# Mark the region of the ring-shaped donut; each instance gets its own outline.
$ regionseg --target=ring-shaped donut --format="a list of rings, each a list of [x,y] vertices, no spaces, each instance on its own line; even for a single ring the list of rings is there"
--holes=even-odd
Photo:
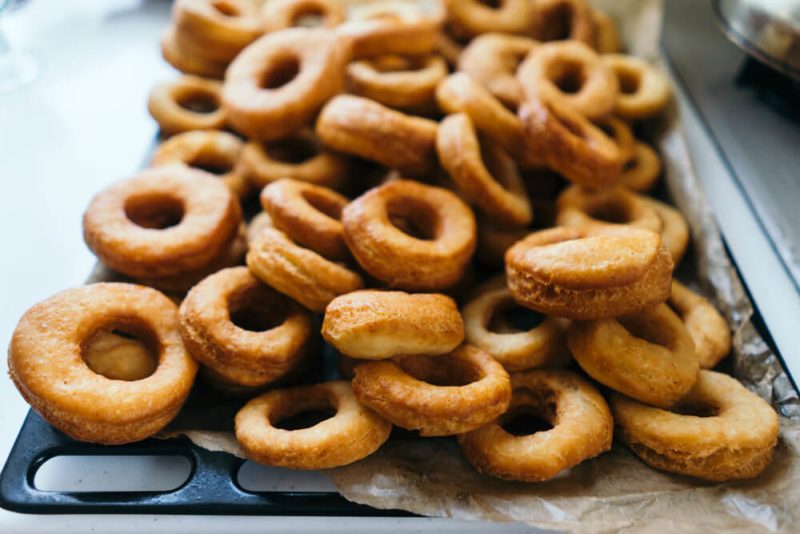
[[[490,32],[517,34],[523,34],[529,31],[532,21],[532,3],[528,0],[503,0],[494,5],[478,0],[444,0],[443,3],[445,7],[449,24],[458,34],[464,37],[469,37]]]
[[[356,400],[350,385],[347,381],[334,381],[313,385],[273,390],[251,400],[235,416],[235,436],[249,458],[261,464],[297,469],[325,469],[350,464],[373,453],[390,437],[392,425]],[[276,426],[281,421],[304,412],[335,410],[335,415],[311,427],[294,430],[287,430]]]
[[[121,273],[134,277],[160,277],[178,274],[205,266],[221,255],[238,231],[242,219],[238,200],[225,185],[210,174],[183,166],[172,165],[148,169],[129,179],[110,186],[96,195],[83,215],[83,230],[85,242],[104,264]]]
[[[633,154],[627,159],[620,176],[619,183],[631,190],[640,193],[646,193],[654,188],[661,173],[661,162],[656,152],[648,145],[637,140],[634,144]]]
[[[313,27],[333,28],[343,22],[345,18],[345,9],[341,2],[334,0],[273,0],[265,3],[262,9],[262,17],[264,21],[264,31],[271,32],[297,26],[306,26],[304,18],[313,19]]]
[[[694,342],[696,352],[701,369],[711,369],[727,356],[731,348],[731,330],[724,318],[708,300],[677,281],[673,279],[671,293],[668,304],[681,318]]]
[[[173,67],[179,71],[185,74],[220,80],[224,77],[228,63],[211,61],[193,55],[181,48],[177,41],[177,29],[173,26],[169,26],[165,31],[160,42],[160,46],[163,58]]]
[[[369,274],[395,288],[420,291],[444,289],[453,285],[461,278],[475,248],[476,236],[476,224],[472,210],[454,194],[444,189],[406,180],[395,180],[370,190],[347,205],[342,214],[346,242],[357,261]],[[403,230],[398,224],[407,226]]]
[[[467,345],[462,345],[450,354],[434,356],[405,356],[387,360],[366,362],[355,367],[353,390],[358,400],[398,426],[410,430],[418,430],[421,436],[439,436],[459,434],[475,429],[493,420],[507,410],[511,395],[509,375],[498,362],[483,350]]]
[[[284,232],[291,240],[332,260],[345,260],[351,257],[344,239],[344,230],[341,221],[341,212],[348,202],[347,198],[330,189],[291,179],[282,179],[272,183],[263,189],[260,198],[263,208],[270,216],[274,227]]]
[[[642,200],[653,209],[661,221],[661,234],[664,245],[672,256],[673,263],[677,265],[680,261],[685,253],[688,247],[690,237],[688,224],[680,212],[673,207],[660,201],[643,196]]]
[[[321,141],[334,150],[355,155],[367,159],[412,175],[427,175],[435,166],[436,155],[435,148],[437,123],[431,120],[402,113],[365,98],[347,95],[339,95],[330,100],[319,115],[316,125],[316,132]]]
[[[403,110],[416,111],[420,113],[430,112],[435,106],[435,91],[437,86],[448,74],[447,64],[443,58],[435,55],[423,57],[385,55],[373,58],[363,59],[352,62],[347,68],[347,79],[350,90],[355,94],[375,101],[392,108]]]
[[[420,13],[397,13],[375,13],[363,18],[352,18],[335,28],[338,34],[350,40],[354,59],[358,59],[390,54],[407,55],[426,55],[435,52],[440,41],[442,22],[441,17],[427,15]]]
[[[331,261],[311,250],[298,246],[284,233],[274,228],[263,228],[251,245],[245,261],[255,276],[280,292],[290,297],[312,311],[323,312],[328,304],[337,296],[361,289],[364,285],[362,277],[345,266]]]
[[[609,408],[602,396],[591,384],[569,370],[539,369],[514,374],[510,379],[513,391],[509,411],[497,420],[458,437],[458,443],[467,460],[480,472],[504,479],[534,482],[551,479],[561,472],[610,449],[612,444],[613,422]],[[527,435],[517,436],[505,431],[502,425],[523,414],[532,414],[548,421],[553,428]]]
[[[177,31],[176,35],[179,46],[191,56],[213,62],[228,64],[243,49],[264,33],[263,26],[258,9],[253,2],[246,0],[177,0],[173,5],[173,18]]]
[[[723,481],[752,478],[760,474],[771,462],[779,431],[779,419],[772,407],[733,378],[724,374],[701,369],[696,384],[680,402],[673,412],[645,405],[618,394],[611,396],[611,404],[617,429],[616,436],[647,464],[654,468],[713,481]]]
[[[226,72],[222,95],[223,107],[232,126],[249,137],[264,140],[280,139],[294,133],[310,123],[324,103],[344,88],[345,68],[351,56],[347,43],[330,30],[318,29],[292,28],[265,35],[243,50],[231,64]]]
[[[437,150],[441,165],[466,196],[474,203],[492,220],[501,225],[516,227],[529,225],[533,219],[533,211],[525,188],[513,158],[498,144],[487,137],[480,139],[473,123],[466,113],[458,113],[447,117],[439,124],[437,136]]]
[[[265,228],[274,228],[274,225],[270,216],[267,212],[261,211],[251,219],[247,226],[246,232],[246,236],[248,247],[249,248]]]
[[[571,40],[588,45],[593,45],[595,41],[596,29],[592,10],[585,0],[534,0],[533,5],[532,21],[530,32],[533,38],[543,42],[550,41]]]
[[[636,120],[649,118],[658,114],[670,102],[671,92],[669,81],[664,74],[644,60],[636,57],[622,54],[608,54],[601,57],[602,61],[618,79],[619,93],[614,110],[615,114],[625,119]]]
[[[621,226],[613,228],[605,227],[592,234],[583,229],[559,227],[535,232],[513,246],[506,252],[506,270],[510,291],[519,304],[544,314],[581,320],[604,319],[626,314],[666,301],[669,296],[673,263],[658,234],[645,230]]]
[[[568,344],[573,357],[585,372],[599,382],[629,397],[654,406],[670,407],[687,393],[696,381],[699,368],[698,359],[691,336],[681,320],[665,303],[658,306],[615,318],[595,321],[574,321],[568,331]]]
[[[616,24],[612,18],[605,13],[593,8],[592,13],[595,29],[595,35],[594,48],[601,54],[614,54],[622,51],[622,42]]]
[[[21,318],[14,332],[9,348],[9,375],[26,401],[51,424],[74,439],[105,444],[120,444],[142,440],[158,432],[176,416],[188,395],[194,381],[197,365],[185,349],[179,333],[177,308],[170,299],[153,289],[122,283],[99,283],[63,291],[32,307]],[[138,380],[110,379],[96,373],[87,365],[83,355],[97,335],[117,329],[138,337],[157,354],[157,364],[153,373]]]
[[[464,340],[464,324],[455,303],[450,297],[439,294],[412,294],[396,291],[362,290],[337,297],[327,306],[322,327],[322,336],[341,353],[352,358],[368,360],[379,360],[401,355],[437,355],[449,353],[456,349]]]
[[[635,194],[620,186],[599,190],[590,190],[573,185],[564,190],[558,197],[556,224],[575,228],[593,228],[605,226],[612,224],[620,224],[652,231],[661,234],[664,227],[662,220],[652,203],[645,197]],[[669,247],[665,241],[665,246]]]
[[[148,108],[149,112],[159,125],[162,134],[169,135],[194,130],[211,130],[224,128],[226,120],[224,111],[220,108],[221,100],[221,83],[216,80],[207,79],[189,75],[185,75],[175,80],[158,84],[150,92],[148,99]]]

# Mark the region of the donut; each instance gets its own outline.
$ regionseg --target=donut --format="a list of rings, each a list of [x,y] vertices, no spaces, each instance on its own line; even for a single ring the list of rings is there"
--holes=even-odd
[[[635,140],[632,155],[626,161],[619,179],[619,183],[631,190],[640,193],[646,193],[653,189],[656,184],[661,173],[661,162],[656,152],[649,145]]]
[[[185,75],[177,79],[169,82],[160,83],[151,90],[148,99],[148,111],[158,124],[163,135],[169,135],[194,130],[211,130],[224,128],[226,120],[224,112],[220,109],[221,91],[220,81]]]
[[[661,112],[669,102],[671,97],[671,91],[669,81],[665,75],[643,59],[623,54],[607,54],[602,57],[602,63],[618,78],[619,93],[614,110],[615,114],[625,119],[638,120],[652,117]]]
[[[174,136],[161,143],[156,150],[151,163],[155,167],[166,165],[183,165],[205,171],[217,176],[237,197],[244,198],[250,193],[250,187],[245,177],[240,171],[238,163],[244,144],[239,138],[229,132],[210,130],[199,130],[181,133]]]
[[[464,326],[456,304],[451,298],[440,294],[412,294],[396,291],[362,290],[335,298],[326,308],[322,329],[322,336],[340,352],[349,357],[367,360],[379,360],[401,355],[438,355],[450,353],[464,341]]]
[[[674,279],[668,304],[681,318],[694,342],[695,349],[701,369],[711,369],[727,356],[731,348],[731,331],[726,321],[708,300]]]
[[[362,97],[346,95],[339,95],[330,100],[319,115],[316,125],[316,132],[321,141],[334,150],[355,155],[412,175],[426,175],[435,167],[435,146],[437,123],[431,120],[404,114]]]
[[[270,216],[274,227],[282,231],[292,240],[301,246],[306,247],[332,260],[347,260],[350,254],[344,239],[344,232],[341,220],[341,212],[348,202],[347,198],[332,190],[304,182],[288,179],[282,179],[272,183],[263,189],[260,197],[263,208]]]
[[[173,67],[179,71],[186,74],[221,80],[224,76],[227,67],[227,63],[223,62],[210,61],[194,55],[186,51],[180,47],[177,41],[177,29],[172,25],[165,30],[160,43],[160,46],[163,58]]]
[[[435,108],[435,91],[438,83],[448,75],[447,64],[443,58],[435,55],[421,57],[388,55],[354,61],[347,68],[347,78],[348,86],[353,93],[375,101],[392,108],[423,113],[429,112]]]
[[[540,41],[548,41],[571,40],[588,45],[594,44],[596,33],[595,20],[593,11],[585,0],[533,0],[533,8],[531,28],[531,36]]]
[[[262,9],[262,17],[264,21],[264,31],[272,32],[298,26],[332,28],[343,22],[345,18],[345,8],[338,0],[272,0],[265,3]]]
[[[336,28],[337,33],[351,42],[353,58],[358,59],[390,54],[407,55],[426,55],[435,52],[440,41],[442,21],[440,17],[426,15],[419,13],[379,12],[365,17],[348,20]]]
[[[509,411],[496,420],[470,432],[458,436],[458,443],[466,459],[480,472],[504,479],[536,482],[550,479],[565,470],[609,450],[612,444],[613,422],[609,408],[604,399],[592,385],[571,371],[557,369],[537,369],[514,374],[510,379],[513,391]],[[525,435],[515,435],[505,430],[503,426],[528,413],[549,422],[552,428]]]
[[[241,213],[238,201],[224,184],[209,174],[182,166],[173,165],[148,169],[129,179],[110,186],[95,196],[83,216],[83,235],[88,246],[102,262],[112,269],[133,277],[162,277],[178,274],[208,265],[213,259],[219,257],[235,236],[241,222]]]
[[[633,135],[632,129],[628,123],[613,116],[608,116],[601,119],[594,120],[593,124],[599,128],[610,138],[614,141],[620,153],[620,158],[626,163],[634,157],[635,153],[635,145],[637,142]]]
[[[328,304],[337,296],[361,289],[364,284],[360,276],[345,266],[331,261],[308,249],[298,246],[284,233],[274,228],[264,228],[251,244],[246,259],[247,264],[254,275],[275,289],[295,300],[313,312],[323,312]]]
[[[475,257],[482,265],[491,268],[503,268],[505,264],[505,254],[508,249],[517,242],[521,240],[531,233],[530,228],[514,228],[510,229],[495,225],[488,221],[480,221],[478,225],[477,236],[477,245]]]
[[[246,237],[248,248],[253,245],[252,244],[260,235],[265,228],[275,228],[271,218],[267,212],[262,211],[253,217],[247,226],[246,233]]]
[[[338,187],[345,183],[351,168],[347,157],[329,150],[320,143],[311,129],[305,129],[282,139],[265,142],[251,140],[245,144],[240,157],[241,171],[252,185],[261,188],[281,178],[288,178],[327,187]]]
[[[559,361],[566,354],[565,333],[563,327],[555,317],[545,316],[540,323],[526,331],[513,327],[499,331],[493,325],[502,313],[514,308],[516,304],[510,291],[505,284],[502,278],[498,281],[490,281],[480,289],[476,295],[463,306],[462,313],[467,343],[484,350],[500,362],[509,373],[534,368],[551,366]]]
[[[350,464],[369,455],[378,449],[390,436],[392,425],[356,400],[350,384],[345,381],[335,381],[318,384],[270,391],[249,401],[235,416],[235,435],[247,457],[258,463],[294,469],[325,469]],[[305,412],[318,412],[325,410],[335,411],[334,415],[310,427],[291,430],[278,427],[279,422]]]
[[[619,180],[624,162],[617,143],[580,114],[565,106],[551,102],[547,103],[541,100],[531,100],[522,105],[519,112],[528,149],[542,158],[549,167],[574,183],[590,188],[602,188],[612,186]]]
[[[622,44],[616,24],[611,17],[599,10],[593,8],[592,15],[595,28],[595,35],[594,48],[601,54],[614,54],[622,51]]]
[[[678,264],[686,251],[689,243],[689,229],[686,221],[678,210],[660,201],[647,197],[643,197],[643,201],[653,209],[661,221],[661,234],[663,243],[672,256],[674,264]]]
[[[701,369],[696,384],[672,411],[651,407],[617,394],[611,396],[611,404],[617,429],[616,436],[647,464],[657,469],[717,482],[757,477],[771,462],[779,431],[779,418],[769,404],[746,388],[735,379],[724,374]]]
[[[478,134],[470,117],[462,112],[445,118],[439,125],[436,142],[437,150],[441,165],[466,196],[474,203],[491,219],[499,224],[514,227],[529,225],[533,219],[533,212],[524,186],[513,158],[498,144],[485,137],[479,140]]]
[[[516,109],[522,99],[522,91],[520,85],[515,76],[517,68],[524,59],[537,45],[536,41],[527,37],[496,33],[486,33],[473,39],[463,51],[458,60],[458,70],[463,72],[482,84],[497,98],[505,105],[512,109]]]
[[[510,289],[514,298],[519,304],[544,314],[581,320],[592,320],[610,318],[630,313],[666,301],[669,296],[673,263],[658,234],[645,230],[621,226],[616,228],[603,228],[595,232],[561,227],[535,232],[513,246],[506,252],[506,272]]]
[[[476,0],[443,0],[449,25],[464,37],[471,37],[481,34],[491,32],[518,34],[526,33],[530,28],[532,20],[532,8],[530,0],[504,0],[493,3]]]
[[[541,44],[535,48],[520,65],[517,71],[517,76],[526,100],[539,99],[569,108],[591,120],[600,119],[614,111],[620,91],[618,80],[612,69],[598,54],[585,44],[575,41],[559,41]]]
[[[460,279],[475,248],[476,226],[474,215],[468,206],[455,195],[447,190],[408,180],[395,180],[370,190],[347,205],[342,214],[346,242],[358,263],[371,275],[397,289],[424,291],[444,289],[453,285]]]
[[[296,132],[310,123],[324,103],[344,87],[345,67],[350,58],[350,51],[346,43],[330,30],[320,29],[291,28],[263,36],[240,53],[227,69],[221,98],[231,126],[249,137],[264,140],[280,139]]]
[[[176,37],[178,45],[189,55],[203,60],[227,64],[243,49],[259,37],[263,32],[263,24],[255,4],[247,0],[177,0],[173,5],[173,19],[177,30]]]
[[[186,399],[194,381],[197,365],[184,348],[179,332],[177,307],[164,295],[153,289],[122,283],[99,283],[63,291],[27,310],[15,328],[8,352],[9,375],[25,400],[50,424],[74,439],[105,444],[122,444],[142,440],[156,433],[175,417]],[[83,357],[95,338],[114,331],[139,338],[156,363],[148,366],[151,373],[143,377],[107,377],[91,369]]]
[[[418,430],[421,436],[441,436],[459,434],[475,429],[495,419],[508,408],[511,395],[509,375],[497,361],[484,351],[468,345],[462,345],[450,354],[433,356],[404,356],[388,360],[365,362],[356,367],[352,387],[358,401],[371,408],[397,426],[410,430]]]
[[[588,190],[574,185],[565,189],[558,197],[556,224],[576,228],[592,228],[606,226],[610,224],[625,225],[661,233],[663,228],[663,223],[653,204],[647,198],[635,194],[620,186],[601,190]]]

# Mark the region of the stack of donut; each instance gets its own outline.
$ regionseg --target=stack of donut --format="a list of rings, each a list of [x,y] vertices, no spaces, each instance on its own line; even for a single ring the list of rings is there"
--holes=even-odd
[[[768,464],[777,440],[778,418],[769,405],[730,377],[712,370],[730,351],[730,330],[710,302],[672,277],[689,244],[688,226],[676,208],[644,195],[656,187],[661,170],[658,155],[636,135],[670,103],[670,84],[647,62],[621,53],[614,22],[582,0],[447,0],[440,6],[375,2],[355,7],[330,0],[178,0],[162,45],[165,58],[185,75],[153,89],[148,106],[163,134],[150,168],[97,194],[83,217],[85,241],[102,263],[130,279],[130,283],[99,283],[65,291],[31,308],[18,323],[9,352],[9,371],[23,396],[52,424],[75,439],[122,444],[155,434],[179,412],[200,367],[202,379],[244,403],[235,420],[236,436],[248,456],[265,464],[301,469],[328,468],[353,462],[377,450],[395,426],[427,436],[456,436],[464,455],[479,471],[506,479],[540,482],[610,449],[613,434],[652,467],[710,480],[756,477]],[[342,380],[309,385],[306,376],[319,369],[322,339],[336,350]],[[287,423],[296,415],[314,411],[334,414],[306,429]]]

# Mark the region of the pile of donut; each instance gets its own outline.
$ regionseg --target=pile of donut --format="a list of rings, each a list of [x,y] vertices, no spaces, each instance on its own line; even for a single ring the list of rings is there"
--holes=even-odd
[[[370,2],[357,7],[327,0],[176,0],[173,21],[162,41],[163,56],[184,75],[153,89],[148,105],[164,136],[148,169],[97,194],[83,219],[84,240],[102,263],[131,281],[93,284],[68,290],[32,307],[19,321],[9,349],[9,372],[24,398],[50,423],[75,439],[111,444],[141,440],[161,430],[179,412],[201,368],[201,378],[223,393],[244,399],[235,421],[235,435],[248,457],[265,464],[301,469],[329,468],[354,462],[378,450],[395,426],[427,436],[456,436],[465,458],[483,473],[511,480],[544,481],[611,448],[613,435],[654,468],[714,481],[754,477],[768,466],[777,440],[779,419],[770,406],[730,376],[710,370],[731,350],[728,324],[707,300],[671,277],[689,242],[688,224],[673,207],[644,195],[658,184],[660,161],[653,149],[635,138],[671,101],[667,79],[646,61],[623,54],[613,21],[581,0]],[[321,335],[337,351],[342,380],[309,385],[303,378],[321,366]],[[308,411],[329,415],[309,428],[286,422]]]

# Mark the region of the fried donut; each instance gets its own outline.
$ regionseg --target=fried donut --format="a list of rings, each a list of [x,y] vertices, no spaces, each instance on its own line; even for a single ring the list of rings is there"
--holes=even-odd
[[[618,394],[612,395],[611,404],[617,428],[617,437],[647,464],[654,468],[713,481],[723,481],[752,478],[758,475],[770,464],[779,433],[779,418],[769,404],[746,388],[735,379],[722,373],[701,370],[696,384],[672,411],[647,406]]]
[[[272,32],[296,26],[332,28],[343,22],[345,18],[345,8],[339,1],[333,0],[272,0],[265,3],[262,9],[262,15],[264,22],[264,31]]]
[[[593,11],[587,4],[586,0],[534,0],[532,3],[533,7],[531,33],[534,38],[540,41],[572,40],[588,45],[594,44],[596,31]]]
[[[647,197],[643,197],[643,201],[653,209],[661,221],[661,234],[663,243],[672,256],[674,264],[678,264],[686,251],[688,247],[689,239],[689,229],[686,221],[678,210],[660,201]]]
[[[491,93],[507,106],[515,110],[522,99],[522,89],[515,75],[517,68],[522,61],[536,46],[537,42],[527,37],[493,33],[488,33],[475,37],[463,51],[458,60],[458,69],[484,85]]]
[[[327,187],[340,187],[346,180],[351,168],[348,158],[325,148],[318,140],[311,129],[303,130],[283,139],[266,142],[251,140],[245,145],[240,158],[241,171],[254,186],[261,188],[281,178],[288,178]]]
[[[513,226],[525,226],[533,221],[533,212],[523,183],[513,160],[499,145],[487,138],[480,139],[468,114],[460,113],[446,117],[439,125],[437,136],[437,150],[441,164],[465,195],[492,219],[502,225]]]
[[[450,354],[435,356],[406,356],[382,361],[366,362],[356,367],[352,385],[357,399],[399,427],[411,430],[419,430],[420,436],[440,436],[464,433],[488,423],[507,410],[511,395],[509,375],[497,361],[484,351],[468,345],[462,345]]]
[[[514,307],[515,302],[503,279],[498,282],[488,282],[475,297],[463,306],[462,310],[466,338],[466,342],[486,351],[502,364],[507,371],[512,372],[539,367],[551,366],[566,354],[565,333],[559,321],[553,317],[545,316],[541,322],[526,332],[515,328],[511,331],[499,332],[489,328],[491,323],[503,312]]]
[[[153,167],[178,164],[199,169],[215,175],[235,194],[242,199],[250,193],[249,184],[237,165],[244,145],[239,138],[229,132],[209,130],[199,130],[186,132],[178,134],[161,143],[156,150],[152,160]]]
[[[431,120],[404,114],[367,99],[348,95],[340,95],[333,98],[322,110],[316,123],[316,131],[321,141],[333,149],[343,152],[353,154],[412,175],[425,175],[435,167],[435,147],[437,123]]]
[[[423,113],[431,111],[435,106],[435,91],[438,83],[448,75],[447,65],[444,59],[434,55],[421,57],[388,55],[354,61],[347,68],[347,78],[349,87],[353,93],[376,101],[389,107],[402,110],[417,111]]]
[[[173,5],[173,19],[178,30],[176,36],[178,44],[188,55],[210,61],[227,64],[243,49],[259,37],[263,32],[263,24],[259,16],[258,10],[254,3],[247,0],[177,0]]]
[[[619,93],[619,82],[612,69],[603,61],[599,55],[585,44],[575,41],[562,41],[542,44],[534,49],[517,69],[517,78],[520,82],[525,99],[540,99],[572,109],[591,120],[600,119],[614,111]]]
[[[346,242],[357,261],[369,274],[395,288],[420,291],[444,289],[453,285],[460,279],[475,248],[476,236],[476,223],[471,209],[454,194],[444,189],[406,180],[395,180],[370,190],[347,205],[342,214]]]
[[[226,73],[222,96],[223,106],[233,127],[250,137],[262,140],[282,139],[308,125],[324,103],[344,87],[345,67],[350,58],[350,50],[346,43],[330,30],[318,29],[293,28],[265,35],[241,52],[231,64]]]
[[[342,265],[333,262],[308,249],[298,246],[282,232],[274,228],[264,228],[252,243],[246,258],[247,264],[253,274],[272,287],[297,301],[310,310],[317,312],[323,312],[328,304],[337,296],[361,289],[364,285],[361,276]]]
[[[668,304],[680,316],[693,340],[700,367],[704,369],[712,369],[730,352],[731,344],[731,333],[727,322],[708,300],[677,281],[673,279],[670,298]]]
[[[668,300],[673,266],[669,253],[663,246],[659,235],[649,231],[621,226],[617,228],[604,228],[593,234],[583,230],[558,227],[533,233],[510,248],[506,254],[506,271],[511,292],[518,303],[541,313],[581,320],[604,319],[630,313]]]
[[[440,294],[412,294],[396,291],[362,290],[338,297],[327,306],[322,327],[322,335],[329,343],[346,356],[368,360],[379,360],[401,355],[437,355],[449,353],[456,349],[464,340],[464,325],[455,303],[451,298]]]
[[[228,63],[222,62],[210,61],[196,56],[182,49],[177,42],[177,29],[173,26],[169,26],[163,35],[160,44],[162,56],[169,64],[182,73],[215,79],[223,79]]]
[[[352,54],[355,59],[391,54],[406,55],[425,55],[433,53],[440,42],[441,18],[426,16],[422,14],[396,13],[375,13],[366,18],[349,20],[336,28],[338,34],[350,40],[352,47]]]
[[[281,179],[264,188],[260,197],[263,208],[270,216],[274,227],[284,232],[293,241],[318,253],[327,258],[335,260],[347,260],[350,254],[344,239],[344,232],[341,220],[341,212],[348,202],[347,198],[330,189],[290,179]]]
[[[349,383],[345,381],[335,381],[318,384],[270,391],[248,402],[235,416],[235,431],[237,440],[244,450],[247,457],[259,463],[294,469],[326,469],[352,463],[369,455],[378,449],[390,436],[392,425],[366,407],[357,402]],[[334,415],[310,427],[296,430],[288,430],[276,426],[282,421],[300,413],[335,409]]]
[[[524,34],[529,30],[532,22],[532,8],[530,0],[502,0],[495,5],[477,0],[443,0],[447,13],[448,22],[461,36],[468,37],[490,32]]]
[[[246,267],[235,267],[221,270],[204,279],[190,291],[180,306],[180,323],[183,340],[192,356],[231,383],[242,386],[261,387],[280,378],[302,362],[312,334],[312,321],[309,312],[264,284],[250,273]]]
[[[121,444],[142,440],[158,432],[177,415],[189,393],[195,377],[197,365],[184,348],[179,332],[177,308],[167,297],[153,289],[122,283],[99,283],[63,291],[29,309],[21,318],[13,334],[8,353],[9,375],[26,401],[51,424],[74,439],[105,444]],[[138,336],[155,354],[157,363],[152,373],[138,380],[108,378],[93,371],[84,359],[84,354],[97,336],[115,329]]]
[[[160,277],[178,274],[207,265],[221,254],[235,236],[241,222],[241,213],[238,201],[225,185],[207,173],[180,166],[172,165],[143,171],[135,177],[113,185],[96,195],[83,215],[84,238],[88,246],[105,265],[121,273],[134,277]]]
[[[592,16],[595,28],[595,35],[594,48],[601,54],[614,54],[622,51],[622,44],[616,24],[611,17],[599,10],[593,9]]]
[[[556,224],[576,228],[592,228],[606,226],[610,224],[621,224],[661,233],[663,228],[663,223],[653,204],[646,198],[635,194],[620,186],[602,190],[588,190],[574,185],[565,189],[559,196],[557,202],[558,213],[556,219]]]
[[[458,442],[465,457],[480,472],[504,479],[534,482],[551,479],[561,472],[610,449],[612,444],[613,422],[608,405],[596,389],[573,372],[555,369],[541,369],[517,373],[511,376],[512,396],[509,411],[497,420],[458,437]],[[552,425],[552,429],[519,436],[507,432],[502,426],[522,414],[534,414]]]
[[[636,57],[622,54],[608,54],[601,57],[602,61],[618,79],[619,93],[614,110],[615,114],[626,119],[636,120],[649,118],[656,115],[668,104],[671,97],[671,91],[669,81],[664,74],[644,60]]]
[[[169,135],[194,130],[220,129],[224,127],[226,120],[224,112],[220,108],[220,100],[221,86],[220,81],[185,75],[175,80],[158,84],[151,91],[148,98],[148,111],[157,122],[162,134]]]
[[[661,162],[656,152],[649,145],[635,140],[633,149],[633,153],[626,162],[619,180],[620,184],[635,192],[641,193],[645,193],[653,189],[656,184],[661,173]]]
[[[547,103],[541,100],[531,100],[522,105],[519,112],[524,128],[527,146],[533,153],[541,155],[548,166],[574,183],[591,188],[601,188],[611,186],[619,180],[624,160],[617,144],[600,129],[588,121],[585,117],[569,108],[555,103]]]

